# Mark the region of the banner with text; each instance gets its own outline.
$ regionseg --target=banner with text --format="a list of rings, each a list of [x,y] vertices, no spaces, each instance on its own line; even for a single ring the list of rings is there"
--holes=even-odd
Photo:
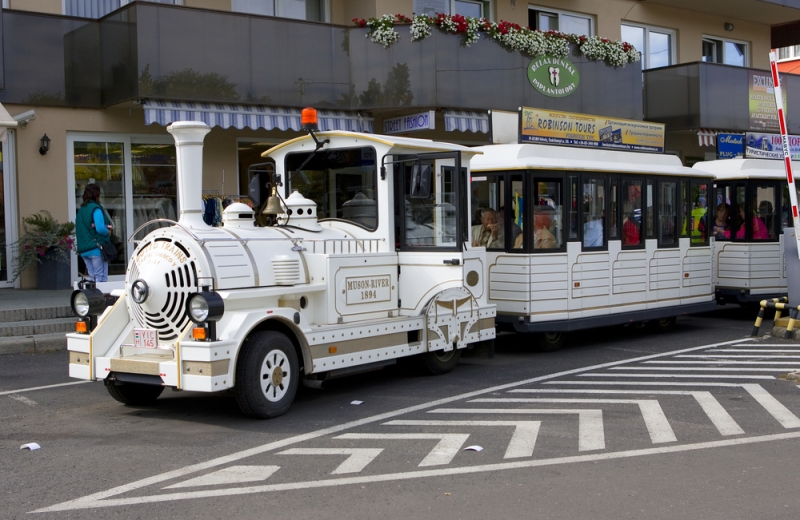
[[[521,127],[520,142],[588,147],[658,153],[664,153],[665,124],[622,119],[615,119],[599,116],[523,107]]]
[[[784,160],[782,145],[782,139],[780,134],[754,133],[746,133],[746,143],[745,156],[749,158],[764,158],[769,159]],[[800,160],[800,136],[794,135],[789,135],[788,138],[791,157],[793,161]]]
[[[773,81],[770,72],[761,72],[749,70],[749,127],[751,130],[774,131],[780,131],[777,113]],[[782,93],[784,112],[786,111],[786,94],[784,90]]]

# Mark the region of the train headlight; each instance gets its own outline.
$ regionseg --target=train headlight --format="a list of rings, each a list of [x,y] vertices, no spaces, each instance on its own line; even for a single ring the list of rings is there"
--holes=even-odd
[[[224,312],[224,304],[220,295],[215,292],[202,291],[190,295],[187,301],[187,305],[186,310],[189,317],[194,323],[199,324],[207,322],[216,322],[221,318]]]
[[[73,292],[71,298],[71,307],[74,314],[79,317],[84,318],[88,316],[96,316],[102,314],[106,307],[105,295],[99,290],[95,288],[83,288]]]

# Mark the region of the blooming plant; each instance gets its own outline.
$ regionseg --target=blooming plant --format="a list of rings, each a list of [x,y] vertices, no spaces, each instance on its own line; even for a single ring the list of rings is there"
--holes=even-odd
[[[17,263],[13,270],[13,280],[19,277],[22,272],[35,263],[41,263],[42,259],[46,257],[52,260],[67,263],[71,262],[69,253],[75,248],[75,224],[71,222],[59,223],[46,209],[22,219],[24,232],[17,242],[13,244],[17,257]]]
[[[616,67],[641,60],[641,54],[628,42],[616,42],[595,36],[590,37],[551,31],[544,32],[523,27],[518,24],[505,21],[492,22],[484,18],[476,18],[438,13],[434,16],[418,15],[411,19],[401,14],[394,15],[384,15],[380,18],[360,19],[353,19],[354,23],[361,27],[369,27],[367,37],[387,48],[399,39],[399,33],[394,29],[395,24],[410,24],[411,41],[421,41],[431,35],[431,28],[435,27],[444,33],[460,35],[466,48],[478,41],[481,33],[507,47],[533,57],[545,55],[561,58],[568,57],[571,44],[575,45],[579,53],[591,60],[602,61]]]

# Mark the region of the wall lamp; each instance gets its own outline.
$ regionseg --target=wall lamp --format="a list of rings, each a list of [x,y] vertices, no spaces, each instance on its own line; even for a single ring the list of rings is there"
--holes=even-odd
[[[725,23],[724,24],[724,29],[729,32],[734,30],[734,26],[733,23],[727,22]]]
[[[40,145],[39,153],[42,155],[46,155],[46,154],[49,150],[51,140],[45,133],[40,140],[41,147]]]

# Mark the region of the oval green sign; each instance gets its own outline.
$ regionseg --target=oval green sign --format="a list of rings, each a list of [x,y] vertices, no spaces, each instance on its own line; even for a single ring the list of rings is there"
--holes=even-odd
[[[580,80],[578,71],[574,65],[568,60],[564,58],[556,58],[549,56],[542,56],[531,61],[527,68],[527,75],[531,84],[536,90],[544,95],[551,97],[563,97],[571,94],[577,89]]]

